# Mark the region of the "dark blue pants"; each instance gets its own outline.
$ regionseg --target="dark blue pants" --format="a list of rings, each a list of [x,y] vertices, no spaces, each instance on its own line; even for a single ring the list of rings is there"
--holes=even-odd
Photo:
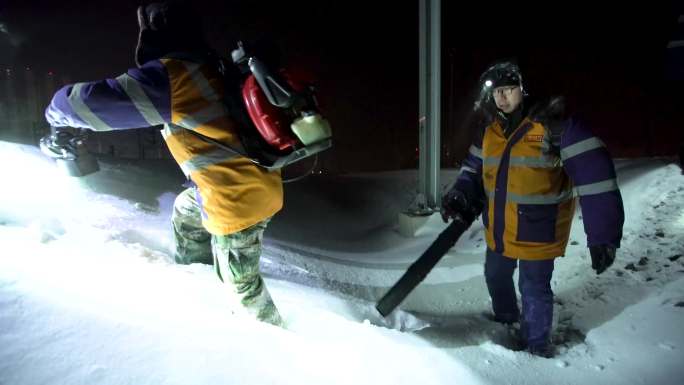
[[[498,321],[511,322],[520,321],[522,334],[526,340],[528,346],[542,346],[548,344],[552,324],[553,310],[553,294],[550,283],[554,267],[554,259],[535,261],[518,260],[506,257],[491,250],[487,250],[485,266],[485,276],[487,285],[492,301],[494,314]],[[513,272],[519,264],[519,284],[522,302],[522,320],[520,320],[516,293],[513,281]]]

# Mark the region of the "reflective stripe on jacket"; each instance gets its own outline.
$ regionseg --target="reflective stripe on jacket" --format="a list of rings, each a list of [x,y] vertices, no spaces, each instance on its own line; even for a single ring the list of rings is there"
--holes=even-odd
[[[552,143],[548,130],[542,123],[526,118],[510,136],[506,138],[499,123],[495,122],[485,129],[483,134],[471,147],[455,186],[472,199],[482,199],[485,203],[483,213],[488,248],[509,257],[530,260],[548,259],[563,255],[568,241],[575,208],[575,198],[579,196],[588,245],[607,244],[619,247],[624,219],[622,202],[616,180],[613,163],[603,143],[584,127],[571,119],[566,122],[560,143]]]
[[[218,72],[196,56],[186,55],[175,56],[151,61],[116,78],[67,86],[57,92],[46,112],[47,121],[54,126],[68,126],[103,131],[144,127],[164,124],[163,136],[171,153],[183,171],[197,186],[203,212],[203,224],[210,233],[220,235],[233,233],[249,227],[273,215],[283,207],[283,193],[280,173],[266,171],[245,158],[233,155],[190,134],[187,130],[193,130],[211,138],[235,146],[239,146],[235,123],[228,115],[223,102],[223,83]]]

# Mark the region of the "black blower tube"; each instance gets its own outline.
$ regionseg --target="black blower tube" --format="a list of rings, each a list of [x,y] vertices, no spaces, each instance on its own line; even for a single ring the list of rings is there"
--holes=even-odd
[[[439,234],[437,238],[428,248],[408,269],[404,274],[377,303],[376,308],[380,314],[384,317],[390,314],[427,275],[447,252],[453,247],[460,237],[471,224],[459,216],[455,218],[449,226]]]

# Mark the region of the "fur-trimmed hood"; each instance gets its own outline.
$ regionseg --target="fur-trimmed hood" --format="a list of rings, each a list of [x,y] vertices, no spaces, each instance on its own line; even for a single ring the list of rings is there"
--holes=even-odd
[[[561,121],[567,119],[565,98],[561,96],[556,96],[538,101],[531,106],[527,115],[531,120],[546,123],[553,121]]]

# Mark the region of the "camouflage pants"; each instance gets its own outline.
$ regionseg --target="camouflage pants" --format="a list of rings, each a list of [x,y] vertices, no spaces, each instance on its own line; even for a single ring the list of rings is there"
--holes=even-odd
[[[264,231],[268,224],[270,218],[241,231],[226,235],[212,235],[205,230],[201,222],[201,211],[192,187],[182,192],[175,200],[172,220],[174,232],[175,248],[174,256],[177,263],[183,264],[198,263],[213,264],[218,278],[230,288],[230,299],[236,302],[236,311],[245,311],[250,316],[262,321],[277,325],[282,325],[282,320],[275,306],[259,272],[259,262]]]

